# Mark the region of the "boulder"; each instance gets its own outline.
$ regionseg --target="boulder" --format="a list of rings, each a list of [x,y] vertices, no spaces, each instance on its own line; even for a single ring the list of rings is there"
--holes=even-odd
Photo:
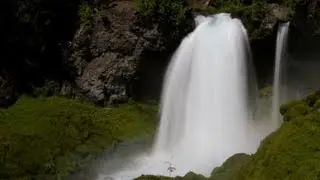
[[[240,170],[243,165],[249,161],[250,157],[251,156],[243,153],[239,153],[234,155],[229,158],[219,167],[214,168],[209,179],[210,180],[232,180],[237,174]]]

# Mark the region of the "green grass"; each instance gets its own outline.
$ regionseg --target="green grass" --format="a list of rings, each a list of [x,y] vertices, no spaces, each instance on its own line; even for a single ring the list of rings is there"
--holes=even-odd
[[[244,166],[243,166],[238,175],[237,180],[271,180],[318,180],[320,177],[320,116],[318,103],[320,96],[320,92],[316,92],[308,96],[306,99],[289,102],[283,105],[280,109],[285,121],[279,130],[273,133],[264,140],[257,153],[250,158],[249,162]]]
[[[156,105],[138,104],[134,103],[123,105],[118,108],[100,108],[88,103],[56,97],[44,98],[38,98],[22,97],[18,102],[7,110],[0,110],[0,179],[43,180],[64,179],[79,166],[82,159],[96,154],[101,152],[115,143],[127,140],[144,135],[151,135],[155,132],[157,109]]]

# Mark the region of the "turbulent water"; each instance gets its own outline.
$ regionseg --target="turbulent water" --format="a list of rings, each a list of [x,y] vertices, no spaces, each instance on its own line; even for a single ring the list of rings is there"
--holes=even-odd
[[[281,122],[279,110],[280,104],[281,103],[285,100],[286,88],[285,90],[286,85],[284,81],[285,77],[285,66],[284,66],[286,58],[285,55],[285,50],[287,42],[287,38],[289,26],[289,21],[288,23],[280,24],[278,29],[277,36],[276,47],[275,66],[274,71],[273,90],[272,105],[271,112],[272,116],[271,117],[275,125],[279,125]]]
[[[105,172],[99,175],[98,180],[104,180],[109,178],[130,180],[142,174],[168,175],[172,176],[183,175],[190,171],[208,176],[214,167],[221,165],[226,159],[236,153],[254,153],[263,137],[274,128],[267,129],[263,121],[255,121],[254,110],[256,95],[255,75],[250,60],[250,49],[245,28],[238,19],[232,19],[229,14],[219,14],[211,17],[198,16],[196,20],[197,28],[184,39],[172,59],[167,70],[162,96],[161,109],[161,119],[155,143],[151,153],[141,154],[133,159],[127,160],[125,165],[116,172],[111,173]],[[172,172],[167,171],[171,168]]]

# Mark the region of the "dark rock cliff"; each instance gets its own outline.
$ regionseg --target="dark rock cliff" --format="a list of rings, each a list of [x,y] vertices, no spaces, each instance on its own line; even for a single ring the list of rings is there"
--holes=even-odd
[[[149,29],[143,28],[137,24],[137,16],[132,2],[128,1],[119,1],[110,4],[106,7],[97,10],[90,25],[82,25],[76,33],[71,48],[69,62],[75,70],[75,84],[77,88],[83,95],[91,100],[99,103],[108,104],[124,101],[133,96],[133,92],[136,87],[136,82],[138,82],[137,75],[140,71],[146,58],[150,61],[155,61],[161,57],[157,55],[166,50],[163,37],[158,30],[157,24],[152,25]]]

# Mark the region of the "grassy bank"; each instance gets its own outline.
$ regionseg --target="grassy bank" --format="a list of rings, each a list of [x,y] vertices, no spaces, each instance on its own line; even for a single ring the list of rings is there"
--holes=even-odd
[[[118,108],[100,108],[88,103],[56,97],[44,98],[37,98],[23,97],[14,105],[6,110],[0,110],[0,179],[43,180],[63,179],[78,167],[80,160],[97,153],[101,152],[106,148],[113,146],[118,142],[124,141],[138,136],[148,134],[152,135],[155,130],[156,124],[157,107],[153,105],[139,104],[134,103],[123,105]]]

